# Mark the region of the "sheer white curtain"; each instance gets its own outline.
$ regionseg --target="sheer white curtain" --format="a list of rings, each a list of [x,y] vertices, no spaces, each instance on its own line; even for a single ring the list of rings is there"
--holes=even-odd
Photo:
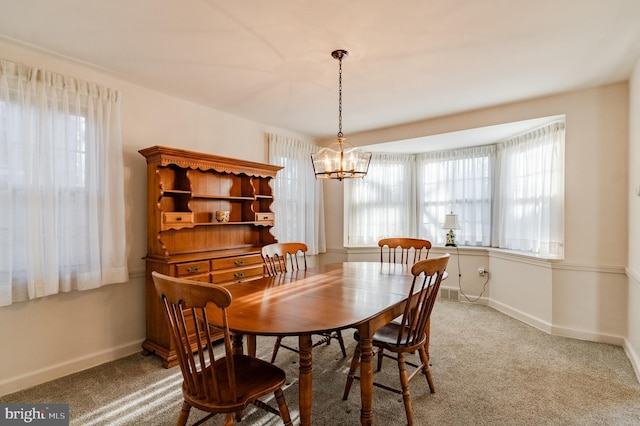
[[[85,290],[128,280],[124,216],[123,172],[120,119],[120,96],[117,91],[44,70],[2,60],[0,64],[0,241],[0,306],[72,290]]]
[[[471,246],[491,246],[492,197],[493,193],[495,146],[490,145],[440,152],[434,152],[419,154],[417,162],[417,168],[419,219],[418,236],[431,241],[435,244],[444,244],[446,231],[442,229],[445,215],[452,212],[458,215],[458,221],[461,229],[455,231],[457,244]]]
[[[283,242],[292,241],[302,242],[308,245],[308,254],[316,254],[326,252],[323,194],[322,182],[315,178],[310,156],[318,150],[317,146],[291,138],[269,133],[268,139],[269,163],[285,167],[278,173],[277,178],[273,181],[274,201],[272,208],[276,218],[273,233],[278,240]]]
[[[564,122],[556,122],[498,144],[496,188],[496,199],[494,210],[493,245],[502,248],[531,252],[543,255],[563,255],[564,213]]]
[[[345,180],[345,210],[347,225],[347,237],[345,242],[346,246],[367,246],[376,245],[379,239],[387,237],[409,237],[415,234],[415,196],[414,173],[414,155],[373,153],[367,175],[362,179],[353,179]]]

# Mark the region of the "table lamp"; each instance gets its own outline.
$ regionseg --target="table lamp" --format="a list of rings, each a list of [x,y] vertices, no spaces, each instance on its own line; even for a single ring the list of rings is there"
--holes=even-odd
[[[458,218],[457,220],[457,215],[452,212],[446,215],[444,223],[442,227],[444,229],[450,229],[446,235],[446,242],[445,246],[451,246],[456,247],[454,229],[459,229]]]

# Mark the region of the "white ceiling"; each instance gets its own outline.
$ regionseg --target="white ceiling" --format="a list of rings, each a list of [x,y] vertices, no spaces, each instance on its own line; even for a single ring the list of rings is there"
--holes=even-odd
[[[334,138],[338,127],[338,63],[329,53],[336,49],[347,49],[350,55],[343,62],[343,131],[345,135],[504,103],[626,80],[640,55],[640,0],[180,0],[1,0],[0,5],[0,36],[27,44],[113,72],[119,78],[245,118],[324,139]]]

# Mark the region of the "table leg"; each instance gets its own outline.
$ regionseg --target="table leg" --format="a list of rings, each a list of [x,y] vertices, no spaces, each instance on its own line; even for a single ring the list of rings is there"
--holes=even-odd
[[[311,426],[312,393],[312,346],[311,335],[299,335],[299,398],[300,420],[301,426]]]
[[[247,335],[247,355],[254,357],[256,356],[256,335]]]
[[[233,353],[237,355],[241,355],[244,353],[243,344],[243,334],[232,334],[232,343]],[[256,356],[256,335],[247,335],[247,355],[254,357]]]
[[[360,339],[359,343],[361,352],[360,371],[361,405],[361,425],[372,425],[373,423],[372,407],[373,397],[373,366],[372,362],[373,358],[373,353],[372,338],[367,336],[366,330],[363,328],[360,333],[359,330]]]
[[[232,334],[232,348],[233,354],[238,355],[242,355],[243,353],[243,335],[241,334],[234,334],[236,333]]]

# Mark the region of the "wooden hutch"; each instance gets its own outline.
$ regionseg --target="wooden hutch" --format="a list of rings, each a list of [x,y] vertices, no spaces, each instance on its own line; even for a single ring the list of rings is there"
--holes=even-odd
[[[163,366],[170,367],[177,363],[175,349],[170,337],[163,310],[152,281],[151,272],[156,271],[168,275],[217,284],[228,284],[259,278],[264,273],[261,255],[261,246],[277,241],[270,232],[274,222],[274,215],[270,209],[273,199],[270,182],[282,167],[159,146],[153,146],[139,151],[147,160],[147,233],[148,251],[146,257],[146,338],[142,345],[146,353],[155,353],[163,359]],[[218,221],[215,216],[217,211],[228,212],[228,221]]]

